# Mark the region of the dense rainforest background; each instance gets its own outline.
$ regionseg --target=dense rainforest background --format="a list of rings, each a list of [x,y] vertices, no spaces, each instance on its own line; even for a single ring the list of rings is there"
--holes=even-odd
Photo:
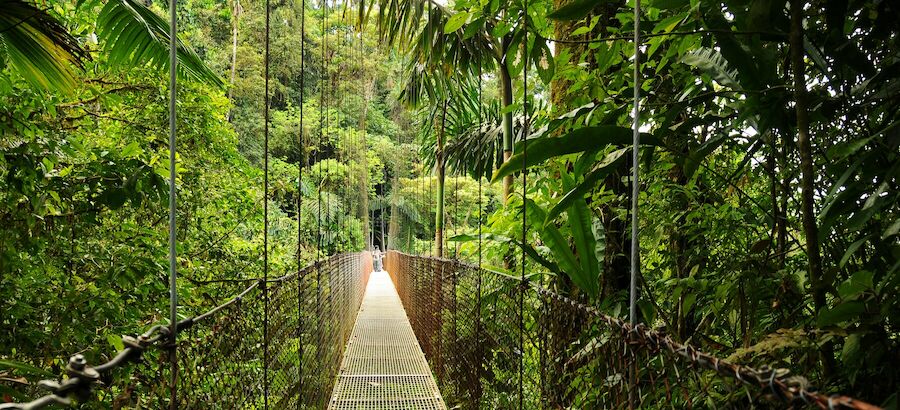
[[[269,70],[265,63],[265,3],[257,0],[180,0],[177,197],[180,313],[186,317],[231,297],[241,280],[262,277],[263,197],[269,198],[269,265],[276,275],[328,255],[377,247],[481,262],[489,270],[516,275],[524,264],[529,275],[555,291],[624,318],[627,313],[630,237],[632,92],[634,85],[633,1],[500,0],[336,2],[271,1]],[[640,160],[641,322],[733,362],[788,368],[828,388],[896,409],[900,382],[900,217],[900,52],[897,2],[872,0],[644,0],[641,16],[640,78],[642,143]],[[64,367],[67,355],[94,346],[122,349],[121,336],[166,320],[167,292],[168,116],[166,3],[149,0],[0,0],[0,325],[0,402],[18,400],[23,387]],[[267,143],[269,192],[262,191]],[[271,111],[265,111],[267,78]]]

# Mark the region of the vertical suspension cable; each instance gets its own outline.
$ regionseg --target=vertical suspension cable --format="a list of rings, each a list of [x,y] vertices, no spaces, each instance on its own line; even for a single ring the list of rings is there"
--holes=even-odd
[[[337,128],[337,137],[338,143],[335,150],[336,160],[336,171],[340,172],[340,167],[346,159],[347,139],[346,135],[343,131],[343,113],[341,109],[345,106],[345,94],[341,86],[344,78],[344,71],[347,66],[347,58],[339,60],[338,68],[333,85],[338,103],[336,104],[335,121]],[[336,213],[337,233],[344,232],[346,225],[347,219],[344,212]],[[340,25],[340,47],[335,50],[336,54],[345,47],[346,41],[346,33]],[[335,252],[341,252],[336,247]],[[343,177],[338,180],[343,180]]]
[[[269,122],[270,118],[269,83],[270,49],[270,0],[265,1],[265,36],[264,81],[265,85],[264,106],[264,188],[263,192],[264,214],[264,226],[263,235],[264,241],[263,260],[264,270],[262,287],[264,300],[263,335],[263,343],[264,355],[263,368],[264,408],[268,410],[269,388],[269,381],[268,377],[269,363],[268,341],[269,337],[268,332],[269,311],[268,276],[269,271],[268,260],[269,247],[268,242],[268,230],[269,226],[268,215],[269,165]]]
[[[325,85],[322,90],[325,96],[323,100],[324,122],[323,128],[325,137],[327,138],[330,146],[331,129],[330,128],[331,114],[329,111],[329,105],[333,96],[332,81],[331,74],[328,67],[330,61],[328,44],[327,43],[327,31],[330,24],[323,25],[323,52],[324,76]],[[333,243],[333,235],[331,215],[331,192],[326,190],[325,203],[325,220],[326,224],[325,236],[329,247]],[[325,177],[322,185],[327,188],[331,175],[331,158],[324,158],[325,166]],[[325,4],[326,22],[330,11],[330,6],[326,0]],[[333,252],[329,249],[325,256],[329,257]]]
[[[170,405],[172,409],[177,409],[177,375],[178,371],[177,354],[177,270],[176,199],[176,130],[177,62],[177,0],[169,0],[170,19],[169,70],[169,219],[169,287],[170,309],[169,313],[170,325],[170,335],[171,351],[170,355],[171,377]]]
[[[528,169],[527,165],[523,167],[522,180],[522,198],[523,202],[522,215],[522,245],[521,286],[519,296],[519,345],[521,353],[519,367],[519,410],[523,409],[524,399],[524,338],[524,296],[526,289],[526,254],[524,245],[527,244],[527,183]],[[523,20],[522,24],[524,53],[523,58],[523,109],[522,146],[523,164],[527,164],[527,139],[529,124],[528,97],[528,74],[529,64],[528,41],[528,14],[529,0],[524,0]]]
[[[317,198],[317,232],[316,236],[317,246],[317,285],[319,282],[321,272],[319,262],[322,257],[323,236],[322,233],[322,187],[323,183],[322,168],[322,147],[324,142],[325,128],[325,117],[324,112],[326,107],[325,100],[325,75],[324,73],[327,68],[325,57],[325,43],[327,36],[325,29],[325,0],[320,0],[319,2],[321,17],[321,62],[322,66],[320,70],[319,81],[319,138],[316,151],[317,176],[316,180]],[[317,301],[322,292],[317,292]],[[322,288],[318,284],[317,289]]]
[[[325,43],[327,36],[325,29],[325,15],[326,9],[325,0],[319,0],[321,19],[321,62],[322,66],[319,80],[320,84],[319,89],[320,94],[319,107],[319,139],[316,154],[317,176],[316,180],[317,188],[317,235],[316,280],[317,285],[316,302],[316,313],[317,323],[319,327],[316,354],[318,359],[322,359],[324,354],[322,347],[324,340],[324,326],[322,318],[322,250],[323,243],[322,226],[322,186],[323,182],[322,173],[321,154],[324,137],[325,120],[324,116],[325,104],[325,77],[324,72],[327,67],[325,56]],[[320,370],[324,370],[324,363],[318,360],[321,367]]]
[[[481,338],[481,327],[482,313],[481,315],[482,265],[483,260],[482,251],[482,246],[483,242],[482,238],[483,188],[483,164],[476,164],[478,183],[478,217],[477,221],[478,239],[477,264],[476,291],[476,312],[477,316],[476,327],[476,350],[478,361],[482,360],[483,354]],[[482,69],[481,60],[478,63],[478,105],[477,109],[478,127],[478,152],[480,156],[483,151],[482,116],[483,95],[482,84]],[[478,380],[479,385],[477,397],[476,407],[480,407],[481,396],[480,377],[479,375]]]
[[[426,49],[428,52],[426,55],[425,68],[427,71],[433,57],[434,34],[432,20],[432,4],[430,0],[427,0],[427,18],[426,22],[427,26],[425,36],[428,43]],[[430,176],[423,160],[420,158],[422,178],[422,201],[427,212],[428,202],[428,189],[425,184],[430,184]],[[434,246],[433,242],[434,236],[434,232],[429,232],[426,230],[426,247],[425,255],[430,256],[434,251]],[[432,115],[430,127],[430,131],[434,133],[434,115]],[[422,144],[425,145],[425,138],[427,134],[422,136]]]
[[[459,199],[459,172],[457,169],[455,172],[456,174],[454,180],[455,185],[454,192],[454,210],[453,214],[456,221],[453,226],[453,230],[454,236],[458,235],[458,229],[457,225],[459,222],[459,215],[458,211]],[[454,245],[454,259],[459,259],[459,247],[458,242]]]
[[[360,112],[360,120],[357,121],[357,131],[354,135],[354,156],[357,161],[357,166],[360,170],[358,177],[357,185],[358,193],[356,215],[360,216],[363,204],[362,196],[363,192],[360,188],[363,175],[368,170],[362,169],[362,157],[365,153],[361,144],[362,115],[366,110],[365,106],[366,102],[363,88],[360,88],[360,99],[361,103]],[[362,74],[364,69],[362,47],[363,29],[363,15],[364,11],[363,0],[359,0],[358,7],[359,7],[358,18],[358,48],[351,43],[351,49],[357,52],[355,60],[359,66],[358,78],[363,79]],[[360,223],[364,222],[366,218],[361,218]],[[358,82],[361,84],[365,87],[363,82]],[[363,250],[366,250],[364,242]],[[365,232],[365,228],[361,231]]]
[[[304,374],[303,361],[304,353],[303,330],[303,298],[302,289],[303,279],[301,275],[302,269],[301,244],[302,236],[301,226],[302,222],[303,189],[303,169],[306,164],[306,157],[304,127],[304,123],[305,75],[305,18],[306,0],[301,0],[301,44],[300,103],[300,133],[299,137],[300,159],[298,166],[297,216],[297,294],[298,312],[299,372],[297,409],[301,410],[303,403]]]
[[[634,95],[632,165],[632,184],[631,223],[632,227],[631,248],[631,265],[629,295],[629,319],[632,324],[637,323],[637,311],[636,307],[637,297],[637,284],[640,266],[638,202],[639,188],[639,154],[640,134],[639,130],[640,124],[640,43],[640,23],[641,5],[640,0],[635,0],[634,17],[634,68],[633,75],[634,87],[633,91]]]

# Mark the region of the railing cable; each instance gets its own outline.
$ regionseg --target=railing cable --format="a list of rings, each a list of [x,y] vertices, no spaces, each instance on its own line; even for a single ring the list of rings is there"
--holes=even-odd
[[[171,333],[181,334],[195,328],[191,338],[182,338],[182,346],[183,362],[197,363],[197,366],[185,366],[179,380],[183,383],[178,390],[179,408],[199,408],[216,402],[232,407],[257,406],[263,400],[259,374],[260,345],[258,325],[261,294],[257,293],[268,283],[277,306],[289,306],[294,303],[289,285],[291,280],[303,280],[308,272],[322,265],[321,260],[296,272],[268,279],[260,278],[226,301],[197,315],[177,321],[174,327],[158,323],[139,335],[122,337],[123,348],[109,360],[93,367],[82,354],[71,355],[66,371],[68,377],[62,380],[43,380],[38,384],[51,392],[30,402],[0,404],[1,410],[36,410],[51,406],[70,406],[76,397],[84,405],[96,400],[93,407],[113,400],[126,406],[139,405],[163,408],[172,407],[171,388],[164,372],[169,363],[154,354],[142,361],[141,356],[155,348],[162,352],[171,351]],[[329,306],[328,313],[340,308],[357,309],[362,296],[358,291],[367,281],[371,260],[366,252],[330,256],[325,262],[329,277],[339,277],[332,292],[354,297],[339,299],[340,306]],[[323,409],[327,401],[325,394],[339,368],[324,362],[319,375],[309,378],[316,387],[306,405]],[[303,400],[303,391],[286,387],[283,377],[274,386],[273,407],[296,400]],[[346,341],[346,333],[335,339],[324,327],[312,350],[322,351],[341,348]],[[290,336],[284,332],[273,332],[271,336],[278,342],[271,346],[284,349],[290,345]],[[330,317],[335,328],[343,329],[352,323],[352,317],[345,315]],[[112,387],[113,377],[120,377],[124,385],[102,390],[103,395],[91,394],[95,386]],[[280,356],[296,354],[287,349],[273,355],[273,363],[284,359]],[[134,374],[118,372],[124,367],[135,370]],[[210,389],[216,390],[221,395],[210,395]],[[275,307],[274,312],[286,312]],[[140,385],[142,390],[131,390]],[[81,352],[95,350],[89,347]],[[306,311],[311,316],[316,312]]]
[[[445,398],[463,408],[479,408],[481,391],[492,401],[512,408],[516,399],[526,399],[525,408],[678,408],[711,407],[740,408],[763,407],[876,410],[881,408],[845,395],[819,392],[802,375],[791,375],[790,370],[773,366],[754,367],[733,363],[676,341],[665,333],[606,314],[596,307],[545,288],[534,280],[492,271],[459,261],[412,255],[391,250],[387,257],[389,271],[401,294],[415,332],[436,374],[443,374],[440,385]],[[527,296],[524,313],[552,326],[550,346],[518,350],[514,340],[520,331],[511,321],[518,319],[502,313],[513,309],[522,294]],[[455,312],[471,312],[471,320],[479,327],[482,314],[494,314],[484,321],[483,340],[476,337],[474,349],[464,344],[440,343],[441,338],[451,340],[452,335],[435,325],[434,318],[447,317]],[[544,384],[532,377],[545,369],[528,368],[525,392],[516,392],[515,363],[526,355],[529,361],[552,372]],[[453,285],[461,287],[454,293],[435,294],[433,290],[445,269],[452,271]],[[480,293],[471,291],[471,286],[480,286],[482,276],[491,293],[490,306],[482,310]],[[531,341],[541,329],[540,325],[523,328]],[[553,315],[540,315],[540,309],[548,309]],[[547,354],[546,360],[535,360],[537,354]]]

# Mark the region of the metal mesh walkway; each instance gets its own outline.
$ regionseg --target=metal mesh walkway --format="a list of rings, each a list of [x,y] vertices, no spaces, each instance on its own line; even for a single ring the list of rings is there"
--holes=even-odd
[[[335,386],[329,408],[336,410],[359,409],[446,409],[428,364],[414,334],[400,299],[388,274],[382,271],[372,273],[353,331],[346,348],[337,382]]]

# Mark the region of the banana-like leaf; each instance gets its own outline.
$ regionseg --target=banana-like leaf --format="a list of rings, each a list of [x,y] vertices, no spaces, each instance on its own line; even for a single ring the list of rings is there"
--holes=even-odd
[[[728,140],[729,136],[727,135],[720,135],[709,140],[702,144],[683,158],[681,160],[683,163],[683,169],[687,178],[691,178],[693,175],[701,165],[704,159]]]
[[[599,263],[595,255],[597,242],[593,234],[591,213],[583,198],[574,202],[567,210],[569,227],[578,255],[584,282],[583,288],[591,297],[595,297],[599,292]],[[574,181],[568,173],[563,173],[563,189],[572,189]],[[552,226],[552,224],[545,224],[544,229]]]
[[[629,145],[632,141],[632,130],[629,128],[607,125],[578,128],[561,137],[545,137],[526,141],[527,156],[524,149],[514,155],[495,172],[491,182],[499,181],[506,176],[541,163],[555,157],[592,150],[602,149],[610,145]],[[641,145],[657,146],[661,145],[660,140],[651,134],[641,133]]]
[[[563,273],[571,279],[573,283],[588,294],[593,298],[597,296],[598,292],[598,288],[597,277],[593,277],[582,268],[569,246],[568,242],[556,226],[551,224],[541,227],[539,233],[543,242],[550,250]],[[532,200],[528,199],[525,202],[528,215],[530,220],[537,221],[542,221],[546,219],[545,211]]]
[[[608,155],[585,177],[583,181],[573,188],[568,191],[562,198],[547,214],[544,224],[547,225],[559,216],[563,212],[579,200],[583,200],[585,194],[591,190],[597,183],[608,175],[613,171],[623,162],[626,157],[625,153],[629,151],[628,147],[614,151]]]
[[[169,26],[168,22],[137,0],[111,0],[102,8],[97,21],[98,36],[104,43],[103,49],[108,55],[109,64],[127,67],[147,64],[161,72],[169,69]],[[180,73],[197,80],[219,87],[225,86],[223,80],[211,70],[191,48],[178,39],[177,44],[177,62]]]
[[[34,86],[66,93],[70,93],[76,84],[74,68],[82,69],[82,62],[90,59],[87,52],[81,48],[77,41],[56,18],[29,1],[19,0],[2,0],[0,4],[0,61],[7,60],[24,79]]]
[[[530,245],[522,243],[521,241],[504,236],[491,234],[481,234],[481,239],[504,243],[510,243],[514,244],[525,251],[528,256],[552,272],[561,275],[565,274],[559,267],[557,264],[543,257],[535,248]],[[476,235],[463,234],[454,236],[448,239],[448,241],[455,242],[469,242],[478,240],[480,236]]]

